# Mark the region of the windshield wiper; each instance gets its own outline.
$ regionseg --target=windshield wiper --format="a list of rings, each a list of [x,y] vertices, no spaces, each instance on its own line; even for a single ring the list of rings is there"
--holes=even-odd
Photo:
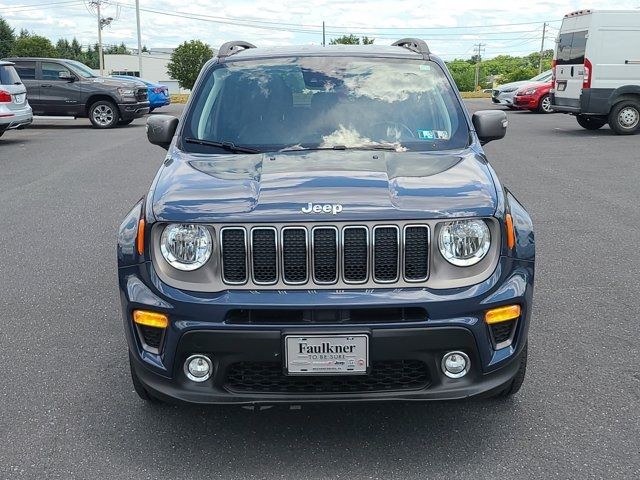
[[[281,152],[292,151],[339,150],[376,150],[399,151],[404,151],[406,148],[399,144],[372,143],[348,147],[344,145],[323,146],[311,147],[305,147],[300,145],[296,145],[284,148],[280,150]]]
[[[248,147],[236,145],[231,142],[221,142],[199,139],[191,137],[184,138],[184,142],[194,144],[213,147],[217,147],[229,151],[239,153],[261,153],[260,150]]]

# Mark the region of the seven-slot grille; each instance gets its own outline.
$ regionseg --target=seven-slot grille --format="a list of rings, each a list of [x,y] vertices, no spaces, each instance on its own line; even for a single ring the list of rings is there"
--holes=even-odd
[[[223,227],[220,232],[223,282],[232,285],[240,285],[251,282],[257,285],[273,285],[280,282],[290,285],[316,284],[321,285],[332,285],[340,281],[346,284],[361,284],[371,281],[382,284],[391,284],[403,280],[409,282],[420,282],[428,279],[429,261],[429,227],[425,225],[407,225],[402,228],[396,225],[378,225],[371,227],[360,225],[352,225],[340,227],[320,225],[312,228],[304,226],[289,226],[278,229],[274,227]]]

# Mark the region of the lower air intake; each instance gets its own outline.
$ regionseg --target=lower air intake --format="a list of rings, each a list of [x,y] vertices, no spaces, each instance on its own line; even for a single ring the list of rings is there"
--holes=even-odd
[[[374,361],[369,375],[317,376],[284,376],[282,364],[278,362],[242,362],[231,365],[226,373],[225,388],[232,392],[287,393],[304,394],[376,392],[392,391],[417,390],[426,388],[431,383],[426,364],[417,360]]]

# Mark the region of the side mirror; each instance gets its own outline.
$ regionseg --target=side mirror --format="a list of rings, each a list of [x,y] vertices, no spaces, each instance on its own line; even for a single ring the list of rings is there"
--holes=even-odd
[[[58,79],[66,81],[71,82],[75,81],[75,75],[74,77],[71,73],[63,71],[61,71],[60,70]]]
[[[505,112],[498,110],[485,110],[474,113],[472,117],[472,122],[475,128],[478,137],[482,145],[494,140],[502,139],[506,133],[508,122]]]
[[[167,149],[171,143],[179,122],[178,118],[168,115],[152,115],[147,120],[146,127],[147,137],[150,143],[160,146]]]

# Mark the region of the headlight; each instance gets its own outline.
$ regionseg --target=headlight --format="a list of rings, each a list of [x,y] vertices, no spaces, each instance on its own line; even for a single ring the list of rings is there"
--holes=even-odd
[[[135,96],[135,91],[134,89],[126,88],[118,88],[117,90],[121,96]]]
[[[458,266],[471,266],[476,264],[482,260],[489,250],[491,241],[489,228],[483,220],[462,220],[445,223],[440,230],[439,239],[439,248],[442,255],[449,263]]]
[[[530,88],[532,89],[527,89],[523,91],[518,92],[518,94],[523,95],[533,95],[536,93],[536,89],[534,88]]]
[[[162,234],[160,244],[161,253],[166,261],[173,267],[179,270],[186,271],[192,271],[201,267],[207,262],[210,257],[212,249],[212,239],[209,232],[206,228],[199,225],[189,224],[171,224],[166,226]]]

